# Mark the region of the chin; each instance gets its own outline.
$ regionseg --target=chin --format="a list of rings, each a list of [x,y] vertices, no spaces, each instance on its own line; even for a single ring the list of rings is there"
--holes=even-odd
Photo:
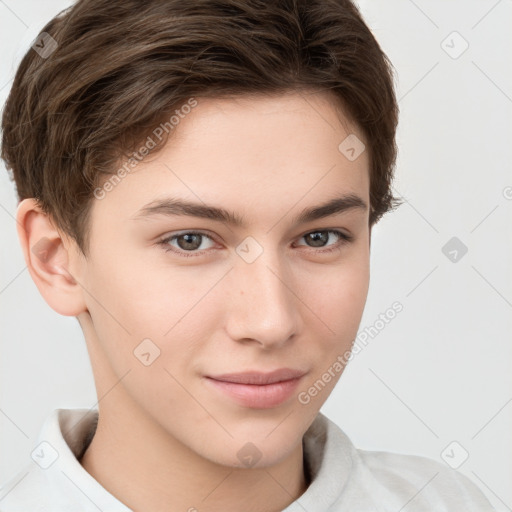
[[[267,424],[259,428],[253,421],[251,429],[244,429],[243,433],[231,431],[233,438],[226,439],[227,435],[220,438],[209,437],[209,446],[203,446],[201,455],[217,464],[232,468],[262,469],[275,466],[283,461],[292,454],[301,445],[303,436],[302,425],[297,425],[285,427],[286,420],[280,425],[274,421],[270,429]]]

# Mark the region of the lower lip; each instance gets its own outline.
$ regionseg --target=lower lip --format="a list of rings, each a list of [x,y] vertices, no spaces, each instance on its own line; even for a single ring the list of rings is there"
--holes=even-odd
[[[206,378],[209,383],[241,405],[252,408],[266,409],[278,406],[290,398],[297,388],[300,378],[264,385],[256,385],[242,384],[222,381]]]

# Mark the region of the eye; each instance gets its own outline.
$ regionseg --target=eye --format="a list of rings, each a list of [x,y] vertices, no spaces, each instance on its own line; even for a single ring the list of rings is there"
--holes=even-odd
[[[213,243],[213,238],[201,232],[190,231],[179,234],[175,234],[165,238],[158,243],[163,246],[166,252],[175,252],[182,256],[186,257],[197,256],[203,254],[197,250],[203,251],[209,248],[203,245],[204,240],[209,240]],[[175,241],[177,244],[177,248],[170,243]]]
[[[338,230],[317,230],[306,234],[301,237],[311,243],[308,247],[321,249],[316,252],[327,253],[339,249],[345,244],[349,243],[354,237]],[[329,246],[325,246],[331,235],[335,235],[338,239],[338,243],[335,243]],[[324,250],[323,247],[329,247]]]

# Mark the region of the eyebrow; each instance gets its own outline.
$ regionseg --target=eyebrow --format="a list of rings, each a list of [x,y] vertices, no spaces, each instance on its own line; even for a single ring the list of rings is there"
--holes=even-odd
[[[142,207],[135,215],[131,217],[134,220],[139,220],[158,215],[173,216],[190,216],[203,218],[229,224],[233,226],[242,228],[245,227],[244,219],[235,213],[220,207],[205,204],[186,201],[178,198],[167,197],[150,202]],[[346,212],[356,210],[366,211],[368,207],[365,201],[360,197],[354,194],[346,194],[341,196],[334,198],[322,204],[302,210],[293,220],[293,224],[298,224],[310,222]]]

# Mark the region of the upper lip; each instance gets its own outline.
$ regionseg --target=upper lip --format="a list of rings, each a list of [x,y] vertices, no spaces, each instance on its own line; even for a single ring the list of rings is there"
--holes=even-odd
[[[246,372],[207,376],[209,378],[220,381],[242,384],[264,385],[296,379],[302,377],[306,372],[298,370],[286,368],[282,368],[271,372],[248,371]]]

